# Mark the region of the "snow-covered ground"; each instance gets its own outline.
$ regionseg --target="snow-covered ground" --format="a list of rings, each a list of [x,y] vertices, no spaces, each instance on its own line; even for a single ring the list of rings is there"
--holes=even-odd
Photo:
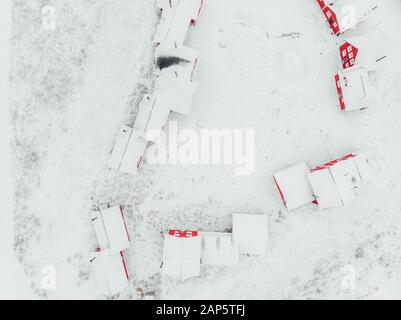
[[[136,177],[107,170],[106,166],[119,126],[134,123],[140,98],[152,89],[154,77],[151,72],[153,52],[152,39],[159,16],[152,0],[14,0],[12,14],[11,119],[15,193],[14,202],[15,253],[31,283],[36,298],[77,299],[102,298],[97,289],[93,272],[88,263],[88,252],[96,246],[96,240],[89,216],[91,208],[98,203],[112,201],[123,206],[134,245],[127,252],[130,288],[120,294],[119,299],[138,299],[144,294],[153,294],[159,299],[225,298],[252,299],[401,298],[401,180],[399,136],[401,125],[401,59],[396,55],[401,48],[401,2],[397,0],[377,0],[379,11],[361,30],[386,35],[392,50],[387,68],[376,73],[375,82],[381,94],[374,107],[366,111],[349,114],[340,113],[332,76],[339,67],[337,46],[341,40],[331,36],[314,0],[232,0],[206,1],[199,22],[189,33],[187,44],[199,50],[200,57],[194,76],[198,86],[191,116],[171,116],[182,128],[233,128],[254,129],[256,134],[255,172],[248,176],[237,176],[230,166],[168,165],[155,166],[144,163]],[[227,268],[203,267],[202,276],[182,283],[161,275],[162,232],[169,228],[223,231],[231,228],[231,213],[263,213],[269,216],[269,250],[265,257],[242,257],[239,266]],[[284,208],[275,189],[272,174],[303,159],[311,165],[318,164],[356,149],[366,149],[372,152],[376,178],[353,203],[343,208],[323,212],[311,206],[289,213]],[[48,4],[55,8],[55,28],[42,28],[42,10]],[[355,272],[355,289],[344,286],[343,280],[350,271]]]
[[[0,52],[0,102],[1,106],[0,113],[0,147],[2,154],[0,161],[0,191],[2,195],[2,212],[0,216],[0,250],[1,254],[0,273],[0,299],[31,299],[35,298],[30,289],[30,281],[26,276],[22,267],[18,262],[13,247],[14,240],[13,213],[13,205],[12,178],[10,172],[11,168],[10,153],[10,130],[8,112],[9,94],[8,90],[9,84],[8,77],[10,64],[9,61],[9,47],[8,45],[11,32],[11,1],[7,0],[0,3],[0,43],[2,43],[2,49]]]

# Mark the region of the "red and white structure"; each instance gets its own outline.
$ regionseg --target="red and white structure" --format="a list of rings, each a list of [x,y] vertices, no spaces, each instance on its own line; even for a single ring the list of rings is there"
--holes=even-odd
[[[239,260],[239,247],[237,243],[233,240],[233,235],[229,233],[207,232],[199,232],[202,239],[202,264],[207,265],[231,266],[238,264]]]
[[[110,253],[103,251],[98,250],[97,252],[91,252],[89,260],[94,269],[97,282],[101,293],[107,296],[111,297],[117,294],[128,287],[129,282],[129,278],[125,262],[123,253]]]
[[[113,296],[127,287],[129,278],[124,257],[123,251],[129,248],[131,244],[129,235],[122,208],[119,206],[107,207],[92,212],[91,216],[96,235],[98,242],[98,247],[96,251],[91,253],[90,258],[90,262],[93,266],[100,291],[107,296]]]
[[[370,5],[369,2],[371,1],[363,0],[316,0],[319,7],[326,19],[332,32],[332,34],[337,35],[341,34],[355,27],[362,22],[368,19],[372,15],[373,11],[377,9],[377,5]]]
[[[330,162],[311,170],[308,176],[313,192],[316,201],[321,209],[327,209],[345,205],[352,201],[357,195],[358,189],[369,182],[372,178],[367,155],[362,153],[363,154],[350,154],[336,160]]]
[[[175,112],[186,116],[190,114],[193,101],[195,94],[196,88],[196,84],[183,78],[179,78],[174,76],[167,70],[163,70],[160,75],[156,81],[154,94],[157,104],[161,105],[161,108],[169,109],[171,112]]]
[[[243,214],[233,214],[233,233],[169,230],[165,237],[162,268],[164,274],[179,280],[185,280],[189,278],[200,276],[200,265],[231,266],[238,265],[240,254],[253,255],[264,255],[267,249],[268,233],[268,221],[266,215]]]
[[[190,231],[170,230],[165,236],[163,256],[163,262],[162,269],[164,274],[179,280],[185,280],[190,278],[200,276],[201,252],[201,246],[202,242],[198,232],[196,231]]]
[[[204,0],[158,0],[156,5],[161,11],[161,19],[157,28],[154,43],[160,44],[163,43],[169,43],[175,45],[180,45],[184,42],[188,29],[191,24],[196,24],[201,12]]]
[[[264,255],[267,249],[268,235],[268,221],[266,215],[246,214],[233,214],[233,237],[234,241],[239,245],[239,254],[256,255]]]
[[[102,251],[109,251],[113,253],[118,253],[127,249],[130,247],[130,238],[124,216],[123,212],[121,207],[117,206],[96,211],[91,214],[92,220],[93,225],[95,230],[100,250]]]
[[[277,173],[273,176],[275,183],[280,195],[283,202],[289,211],[296,209],[310,203],[314,200],[313,193],[307,177],[309,171],[308,167],[306,163],[303,162],[284,170]]]
[[[355,66],[339,71],[334,77],[339,104],[342,111],[354,111],[366,109],[371,105],[373,100],[377,95],[377,91],[371,82],[370,75],[371,70],[365,67],[359,66]]]
[[[274,175],[274,180],[283,202],[290,211],[311,203],[318,205],[322,209],[328,209],[346,205],[357,196],[358,191],[360,187],[368,183],[372,178],[368,158],[366,153],[352,153],[324,164],[313,169],[309,169],[305,163],[301,163],[288,169],[281,171]]]
[[[365,66],[374,67],[380,62],[384,60],[387,56],[386,48],[387,46],[384,38],[377,36],[370,36],[365,36],[351,37],[344,39],[343,44],[339,47],[341,62],[343,69],[346,69],[356,65],[361,65]]]

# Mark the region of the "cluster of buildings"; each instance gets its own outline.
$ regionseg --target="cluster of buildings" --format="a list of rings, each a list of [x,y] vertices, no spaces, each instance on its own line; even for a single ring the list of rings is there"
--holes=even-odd
[[[328,24],[333,35],[343,38],[339,50],[339,55],[341,64],[341,68],[334,76],[339,104],[341,110],[346,112],[366,109],[372,105],[374,99],[378,94],[376,89],[372,83],[371,74],[380,67],[380,63],[387,57],[386,47],[383,43],[383,38],[378,36],[368,35],[349,37],[346,36],[347,32],[357,28],[360,24],[368,20],[378,8],[378,6],[369,4],[370,1],[360,0],[353,1],[345,0],[316,0],[318,5]]]
[[[371,80],[371,73],[379,68],[381,63],[387,56],[384,45],[380,45],[384,39],[377,36],[367,35],[348,37],[343,35],[356,28],[363,22],[369,19],[378,6],[370,6],[367,1],[332,0],[328,1],[322,0],[316,0],[318,6],[327,22],[332,34],[343,39],[339,49],[339,63],[342,67],[334,76],[340,109],[346,112],[366,109],[372,104],[378,93]],[[354,152],[311,169],[303,162],[274,174],[274,181],[283,203],[290,211],[308,204],[315,204],[321,209],[329,209],[345,205],[355,198],[361,187],[369,182],[372,178],[369,162],[369,154],[362,152]]]
[[[192,81],[192,75],[196,65],[198,57],[197,51],[184,45],[184,41],[190,26],[197,23],[203,4],[203,0],[157,0],[156,6],[161,10],[161,18],[153,41],[156,46],[153,72],[157,76],[152,94],[144,96],[139,106],[139,110],[133,127],[123,126],[118,133],[108,166],[123,173],[136,174],[149,144],[157,143],[172,111],[187,116],[190,112],[196,89],[196,85]],[[98,243],[97,249],[90,254],[90,262],[94,269],[99,288],[102,294],[111,297],[123,290],[129,285],[129,275],[124,258],[124,251],[131,247],[130,238],[121,206],[110,206],[106,204],[102,208],[98,208],[91,216]],[[167,259],[166,268],[174,269],[172,261]],[[193,272],[190,262],[188,272]]]
[[[275,174],[274,179],[277,189],[285,206],[291,211],[308,204],[313,204],[318,205],[320,209],[329,209],[339,207],[345,205],[354,199],[357,195],[360,188],[372,179],[368,155],[364,153],[355,152],[313,168],[308,168],[307,164],[303,162]]]
[[[197,22],[204,0],[158,0],[157,5],[161,11],[161,17],[154,40],[156,47],[154,63],[154,72],[157,76],[153,93],[144,97],[140,104],[134,127],[123,126],[118,134],[108,166],[124,173],[135,174],[150,143],[157,143],[171,111],[186,115],[190,113],[196,86],[192,81],[192,75],[198,59],[197,51],[184,45],[184,41],[189,27]],[[240,255],[258,256],[266,254],[268,239],[268,221],[266,215],[241,214],[232,214],[232,231],[225,233],[211,231],[187,230],[170,230],[165,233],[164,240],[162,270],[163,274],[181,280],[199,276],[204,265],[234,266],[238,264]],[[273,178],[281,199],[289,211],[311,204],[317,205],[321,209],[328,209],[346,205],[356,197],[360,189],[372,179],[368,154],[363,152],[354,152],[311,169],[303,162],[274,174]],[[126,226],[122,209],[118,206],[110,207],[106,205],[92,213],[92,219],[98,242],[98,249],[91,254],[90,261],[94,268],[98,284],[102,293],[108,296],[113,296],[128,286],[129,277],[124,258],[124,251],[130,247],[130,237]],[[367,108],[377,93],[370,80],[370,73],[386,56],[382,47],[375,45],[374,39],[369,36],[344,38],[339,50],[341,69],[335,76],[337,93],[341,110],[348,111],[359,110]],[[348,1],[332,0],[326,4],[324,0],[316,0],[334,36],[340,36],[369,18],[376,8],[367,6],[363,1],[355,12],[354,19],[344,16],[344,6]]]
[[[183,280],[201,275],[201,265],[233,266],[239,263],[239,259],[240,255],[264,255],[267,249],[268,231],[268,221],[266,215],[243,214],[234,214],[232,217],[232,233],[207,232],[174,230],[170,230],[165,234],[163,256],[162,270],[164,274],[179,280]]]
[[[153,93],[144,96],[139,106],[139,110],[133,127],[123,126],[118,133],[109,163],[109,167],[123,173],[136,174],[149,144],[158,143],[171,111],[184,115],[189,115],[197,86],[192,82],[192,75],[196,65],[198,57],[197,51],[184,45],[184,41],[191,24],[195,25],[199,17],[203,4],[203,0],[187,0],[183,1],[173,0],[157,0],[157,6],[161,11],[161,18],[155,34],[154,41],[156,48],[154,62],[154,72],[157,76]]]

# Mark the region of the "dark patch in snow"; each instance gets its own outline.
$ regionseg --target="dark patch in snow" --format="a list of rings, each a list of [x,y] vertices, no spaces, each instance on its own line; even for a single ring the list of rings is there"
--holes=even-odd
[[[355,257],[356,258],[363,258],[364,256],[364,252],[363,248],[359,248],[356,250]]]
[[[159,57],[156,63],[159,69],[161,70],[167,68],[168,68],[174,65],[178,65],[187,63],[191,62],[189,61],[188,60],[176,57]]]

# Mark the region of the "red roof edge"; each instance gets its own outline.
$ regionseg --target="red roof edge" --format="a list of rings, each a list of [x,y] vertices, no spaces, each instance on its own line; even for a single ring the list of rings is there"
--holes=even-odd
[[[336,159],[319,166],[314,169],[310,170],[311,173],[322,170],[326,169],[338,163],[339,162],[347,160],[356,156],[357,155],[351,154],[347,154],[346,156]]]

